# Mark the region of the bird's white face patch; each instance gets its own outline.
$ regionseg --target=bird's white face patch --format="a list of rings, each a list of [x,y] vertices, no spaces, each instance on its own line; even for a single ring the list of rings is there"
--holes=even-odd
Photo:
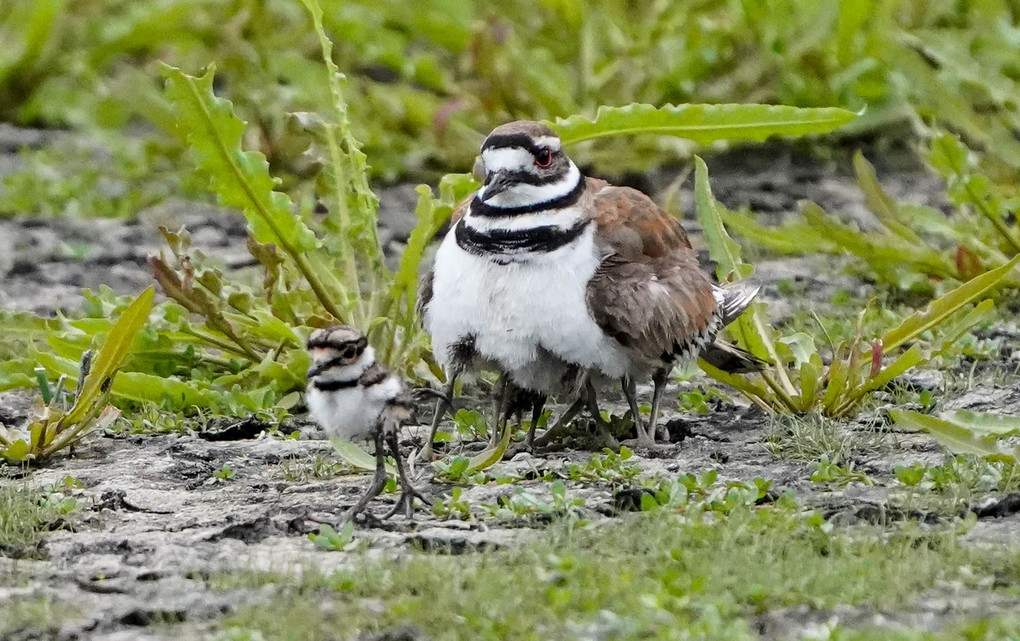
[[[578,183],[582,178],[577,167],[571,162],[565,176],[556,182],[538,185],[519,183],[492,197],[485,201],[488,205],[495,207],[515,207],[528,206],[553,200],[565,196],[575,189]],[[480,195],[485,199],[484,187]]]
[[[527,149],[517,147],[489,148],[482,152],[482,156],[486,171],[489,175],[502,170],[512,171],[532,170],[535,158]]]

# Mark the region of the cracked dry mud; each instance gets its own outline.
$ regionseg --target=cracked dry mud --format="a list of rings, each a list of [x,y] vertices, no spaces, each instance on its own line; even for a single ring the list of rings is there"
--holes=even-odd
[[[204,637],[223,614],[266,597],[253,589],[212,590],[208,578],[218,572],[251,570],[292,571],[314,566],[325,572],[352,562],[349,554],[319,552],[305,535],[335,521],[366,487],[370,477],[343,467],[319,431],[299,418],[300,440],[265,434],[234,440],[209,440],[198,435],[91,436],[72,455],[58,457],[26,476],[32,486],[58,485],[69,475],[81,484],[74,492],[80,511],[71,529],[48,534],[43,559],[0,559],[0,571],[20,578],[0,588],[0,602],[14,596],[49,596],[78,604],[80,613],[55,634],[39,632],[39,638],[140,639]],[[81,305],[80,288],[106,284],[126,294],[150,283],[144,259],[159,247],[156,223],[187,224],[198,247],[206,247],[233,270],[249,267],[240,217],[204,205],[170,203],[143,213],[136,222],[14,219],[0,221],[1,259],[0,308],[47,313]],[[762,413],[720,400],[708,415],[680,415],[670,406],[664,414],[676,443],[655,458],[631,458],[646,475],[717,470],[721,479],[771,479],[773,492],[792,491],[803,504],[818,508],[838,523],[882,522],[900,509],[890,488],[894,464],[942,461],[943,451],[924,435],[891,433],[853,462],[877,484],[838,487],[810,482],[808,463],[778,459],[766,445],[775,428]],[[844,163],[820,163],[781,146],[754,152],[733,152],[710,159],[715,194],[728,206],[750,202],[757,211],[777,214],[794,209],[796,200],[809,198],[867,224],[869,215]],[[968,616],[1016,610],[1018,599],[946,592],[942,587],[920,597],[907,608],[885,612],[851,606],[821,611],[805,608],[771,611],[754,621],[765,639],[791,638],[834,617],[849,626],[897,623],[918,628],[935,628]],[[371,555],[401,555],[414,548],[453,554],[515,545],[541,532],[541,521],[504,523],[491,518],[470,522],[439,519],[421,510],[413,523],[398,519],[359,531]],[[800,281],[820,309],[840,287],[866,295],[869,284],[845,276],[828,261],[801,258],[766,261],[757,270],[774,313],[792,309],[775,288],[782,279]],[[979,520],[963,540],[975,545],[1020,545],[1020,497],[1006,496],[979,503]],[[1020,377],[1010,374],[949,401],[955,407],[1020,414]],[[942,207],[930,199],[939,192],[935,178],[901,159],[878,173],[895,197]],[[626,492],[605,482],[567,481],[569,497],[583,499],[583,515],[595,523],[615,518]],[[538,455],[522,454],[493,468],[493,474],[531,478],[589,460],[590,452],[567,450]],[[396,254],[407,233],[413,192],[405,186],[382,191],[387,250]],[[473,505],[490,504],[518,489],[548,499],[550,484],[541,480],[523,480],[515,484],[464,487],[462,499]],[[28,416],[33,398],[27,392],[0,393],[0,422],[16,425]],[[417,484],[428,496],[441,497],[451,489],[420,468]],[[663,169],[639,185],[651,192],[661,189],[677,174]],[[681,193],[687,227],[696,232],[689,191]],[[418,426],[403,433],[405,446],[420,442],[428,427]],[[393,503],[396,494],[385,494],[371,505],[380,515]],[[214,476],[226,464],[235,474],[229,481]],[[607,408],[622,415],[623,404],[610,396]],[[316,461],[329,463],[329,474],[313,469]],[[1002,329],[1017,343],[1015,327]],[[864,423],[844,428],[868,432]],[[664,398],[676,398],[674,384]],[[86,249],[69,253],[69,244]]]

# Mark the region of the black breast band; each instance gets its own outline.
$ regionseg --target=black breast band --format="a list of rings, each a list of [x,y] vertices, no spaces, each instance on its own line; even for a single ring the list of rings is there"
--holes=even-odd
[[[550,252],[570,243],[581,235],[591,220],[581,220],[566,229],[555,226],[546,226],[517,230],[495,229],[483,232],[466,225],[466,219],[462,219],[455,228],[455,238],[458,246],[468,252],[478,256],[491,257],[496,260],[520,254]]]

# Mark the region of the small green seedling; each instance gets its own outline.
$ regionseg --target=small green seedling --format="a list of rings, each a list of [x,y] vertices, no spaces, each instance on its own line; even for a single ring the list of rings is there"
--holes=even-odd
[[[898,465],[894,466],[894,474],[899,482],[909,487],[914,487],[919,485],[925,477],[927,470],[926,466],[920,463],[915,463],[909,466],[903,465]]]
[[[815,483],[835,483],[842,486],[857,482],[867,485],[874,485],[873,481],[865,474],[855,470],[852,462],[842,465],[829,459],[828,455],[824,455],[809,465],[812,471],[810,480]]]
[[[226,481],[234,480],[236,472],[225,462],[222,467],[214,472],[213,477],[219,480]]]
[[[463,520],[472,520],[473,516],[469,502],[461,498],[463,491],[461,487],[453,487],[448,497],[437,499],[433,505],[433,513],[438,517],[447,519],[452,518],[457,518]]]
[[[457,430],[463,439],[468,440],[480,440],[488,438],[488,429],[485,417],[481,412],[474,410],[462,409],[458,409],[454,417],[454,422]]]
[[[331,526],[327,524],[321,524],[317,533],[311,533],[307,536],[318,548],[330,551],[345,551],[353,548],[356,543],[354,536],[354,526],[353,522],[348,521],[339,533]]]

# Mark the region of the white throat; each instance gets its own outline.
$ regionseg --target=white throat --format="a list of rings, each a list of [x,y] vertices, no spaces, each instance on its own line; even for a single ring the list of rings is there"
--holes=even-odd
[[[519,183],[485,201],[486,205],[493,207],[503,207],[508,208],[528,206],[550,201],[567,195],[576,188],[578,183],[582,178],[579,170],[571,160],[567,174],[556,182],[539,185],[533,185],[525,183]],[[499,164],[490,165],[486,156],[486,168],[490,171],[497,171],[503,167]],[[486,153],[510,152],[517,151],[526,154],[523,150],[506,149],[487,150]],[[484,200],[487,187],[483,187],[478,195]],[[520,171],[519,163],[515,169]]]

